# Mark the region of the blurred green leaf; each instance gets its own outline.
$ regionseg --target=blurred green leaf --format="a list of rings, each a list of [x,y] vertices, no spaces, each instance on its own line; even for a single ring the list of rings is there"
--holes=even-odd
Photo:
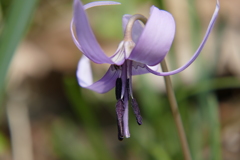
[[[84,124],[84,128],[91,144],[94,149],[95,153],[99,160],[111,160],[112,156],[110,152],[108,152],[108,149],[103,139],[102,130],[94,113],[95,113],[91,107],[86,102],[82,96],[80,90],[80,88],[77,83],[75,78],[67,77],[64,80],[66,94],[71,103],[71,106],[77,115],[81,120]]]
[[[0,0],[0,3],[1,11],[3,15],[4,16],[5,16],[9,8],[9,7],[13,0]]]
[[[240,88],[240,82],[238,78],[234,77],[221,77],[223,78],[218,77],[220,78],[208,79],[202,80],[192,85],[186,86],[178,86],[180,87],[176,89],[176,96],[179,101],[189,98],[193,96],[197,96],[200,94],[213,91],[224,89],[236,88]]]
[[[202,128],[203,123],[202,122],[202,118],[199,112],[199,109],[193,108],[189,110],[188,114],[192,116],[189,117],[191,117],[188,123],[190,124],[186,125],[190,128],[189,138],[189,143],[192,155],[193,160],[202,160],[203,158],[202,152],[203,142],[204,136],[203,138],[202,132],[203,126]],[[188,104],[189,106],[189,103]]]
[[[209,117],[207,117],[210,127],[209,126],[210,130],[209,132],[210,134],[210,139],[209,137],[210,143],[210,147],[211,149],[210,154],[210,158],[208,159],[215,160],[220,160],[222,159],[221,148],[221,130],[220,126],[219,113],[218,106],[219,106],[216,98],[214,95],[210,94],[207,98],[207,116]]]
[[[164,1],[162,0],[152,0],[154,1],[154,5],[163,10],[166,10]]]
[[[52,137],[51,139],[54,146],[54,150],[56,151],[58,155],[61,159],[74,160],[85,159],[89,160],[93,160],[98,159],[96,154],[95,154],[93,149],[89,144],[89,143],[88,139],[85,139],[84,133],[83,131],[79,129],[79,127],[69,120],[65,119],[62,119],[62,120],[54,122],[52,128]]]
[[[37,1],[38,0],[20,0],[22,1],[16,0],[12,0],[12,3],[10,4],[9,9],[6,15],[5,20],[4,28],[3,29],[0,38],[0,78],[1,76],[0,83],[0,93],[2,93],[2,90],[4,86],[6,74],[11,60],[16,49],[18,45],[25,33],[33,14]]]
[[[5,149],[6,150],[8,145],[6,137],[0,132],[0,156],[4,151],[5,153]]]

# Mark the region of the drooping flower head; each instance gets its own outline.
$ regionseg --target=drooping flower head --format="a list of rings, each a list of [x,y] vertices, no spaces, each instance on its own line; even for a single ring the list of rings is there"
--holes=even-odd
[[[94,91],[100,93],[105,93],[115,87],[116,99],[117,99],[116,110],[118,125],[118,136],[119,140],[130,137],[128,125],[128,102],[131,101],[131,105],[135,114],[137,122],[140,126],[142,123],[142,119],[137,102],[133,95],[132,88],[132,76],[141,74],[150,73],[160,76],[166,76],[176,74],[187,68],[197,57],[201,51],[212,29],[218,14],[219,8],[219,1],[217,0],[216,7],[203,40],[191,59],[183,66],[175,70],[168,72],[157,72],[159,63],[163,60],[170,49],[175,35],[175,22],[173,17],[169,12],[159,9],[154,6],[151,7],[150,12],[150,16],[147,20],[143,15],[124,15],[122,20],[123,24],[124,38],[114,54],[109,57],[103,52],[94,35],[87,18],[85,10],[92,7],[104,5],[116,5],[121,3],[109,1],[101,1],[89,3],[83,6],[80,0],[74,0],[74,12],[73,19],[71,23],[71,31],[74,42],[83,55],[78,64],[77,77],[80,86]],[[90,64],[90,60],[98,64],[107,63],[111,65],[105,75],[98,81],[93,83],[92,76],[92,72]],[[76,37],[74,33],[73,27],[75,27]],[[141,22],[145,24],[144,28]]]

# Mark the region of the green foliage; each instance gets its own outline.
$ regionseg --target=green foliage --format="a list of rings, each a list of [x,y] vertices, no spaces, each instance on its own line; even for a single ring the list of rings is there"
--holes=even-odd
[[[0,92],[1,94],[4,86],[6,74],[11,60],[18,45],[25,33],[28,27],[28,26],[33,14],[37,0],[21,0],[23,1],[16,0],[12,0],[10,5],[6,12],[6,17],[4,17],[4,27],[1,33],[0,38],[0,78],[1,76],[0,83]],[[1,1],[1,5],[5,6],[5,1]],[[1,95],[0,98],[1,100]]]
[[[5,135],[0,132],[0,156],[4,151],[5,153],[5,149],[6,151],[8,147],[8,142],[6,137],[4,136]]]

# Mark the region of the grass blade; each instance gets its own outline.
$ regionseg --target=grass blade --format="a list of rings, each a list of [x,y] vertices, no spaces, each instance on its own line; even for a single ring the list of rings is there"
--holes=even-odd
[[[8,11],[9,11],[4,19],[5,20],[4,27],[1,34],[0,39],[0,88],[0,92],[1,94],[4,87],[5,79],[10,62],[16,49],[18,45],[25,33],[32,16],[34,11],[37,0],[20,0],[22,1],[17,0],[13,0]]]

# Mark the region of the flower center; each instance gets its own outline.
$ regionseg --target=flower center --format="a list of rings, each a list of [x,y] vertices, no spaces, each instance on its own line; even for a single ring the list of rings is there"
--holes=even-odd
[[[117,119],[118,127],[118,138],[119,140],[123,140],[124,136],[128,138],[129,136],[130,138],[130,134],[128,130],[128,106],[129,98],[131,101],[131,105],[133,110],[136,117],[137,122],[140,126],[142,123],[142,118],[140,112],[140,110],[136,101],[133,96],[132,89],[132,61],[127,59],[121,67],[121,75],[116,81],[115,93],[117,101],[116,108]]]
[[[117,102],[116,106],[116,110],[118,129],[118,139],[122,141],[124,137],[129,138],[130,136],[129,130],[128,127],[128,108],[129,98],[131,101],[131,105],[135,115],[137,123],[140,125],[142,124],[142,119],[138,105],[137,101],[134,99],[132,89],[132,61],[128,59],[135,45],[135,44],[132,39],[132,31],[133,25],[136,20],[140,20],[145,24],[147,20],[144,16],[137,14],[138,15],[133,15],[129,20],[125,30],[124,39],[120,44],[117,50],[117,54],[111,58],[117,62],[119,62],[123,60],[124,56],[124,60],[122,65],[120,66],[114,65],[115,69],[117,70],[121,70],[121,74],[118,79],[117,77],[115,91]]]

